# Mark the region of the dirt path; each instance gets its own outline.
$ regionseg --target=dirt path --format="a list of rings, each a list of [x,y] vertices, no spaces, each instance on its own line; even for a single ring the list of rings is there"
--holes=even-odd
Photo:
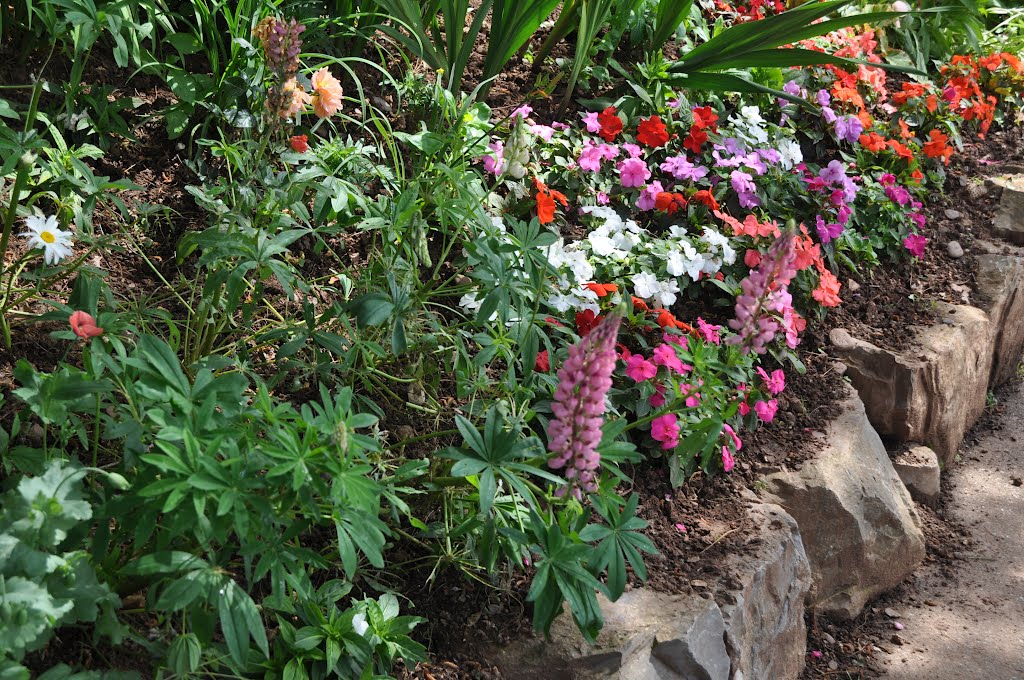
[[[960,556],[953,579],[935,563],[924,566],[916,581],[914,599],[901,605],[899,621],[906,627],[899,634],[906,643],[896,647],[888,657],[886,680],[1024,680],[1024,487],[1020,479],[1024,476],[1024,389],[1019,384],[1000,397],[1005,408],[991,429],[962,454],[962,460],[942,482],[949,485],[947,516],[969,529],[973,540]]]

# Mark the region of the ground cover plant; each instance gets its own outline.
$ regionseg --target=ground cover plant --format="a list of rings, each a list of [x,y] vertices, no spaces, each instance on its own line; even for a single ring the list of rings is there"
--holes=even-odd
[[[778,418],[786,385],[805,370],[801,339],[844,299],[843,282],[877,267],[915,267],[932,242],[922,202],[941,187],[963,139],[1017,123],[1024,87],[1020,55],[993,48],[988,29],[1019,45],[1017,16],[994,3],[916,12],[836,0],[790,8],[779,2],[352,2],[139,3],[50,0],[9,4],[0,9],[0,55],[19,55],[30,68],[0,70],[0,189],[3,382],[0,427],[4,508],[0,531],[0,673],[4,677],[390,677],[427,659],[426,619],[402,585],[465,579],[509,595],[518,580],[534,627],[545,633],[564,614],[592,641],[603,627],[598,594],[614,600],[649,576],[646,561],[657,553],[632,475],[649,465],[674,488],[734,473],[756,431]],[[181,160],[190,177],[173,203],[127,177],[144,134]],[[60,655],[60,641],[74,635],[96,654],[92,663]],[[960,35],[975,35],[972,52],[952,53]]]

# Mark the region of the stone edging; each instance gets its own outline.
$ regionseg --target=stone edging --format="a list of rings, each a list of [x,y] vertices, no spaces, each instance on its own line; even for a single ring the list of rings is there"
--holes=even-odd
[[[911,496],[922,502],[933,502],[939,493],[939,468],[952,462],[966,432],[985,410],[988,392],[1012,377],[1024,350],[1024,251],[1014,246],[1024,246],[1024,175],[988,179],[989,191],[1002,193],[993,233],[1013,246],[978,242],[977,306],[938,304],[940,323],[915,330],[912,349],[894,352],[855,338],[840,328],[831,333],[833,348],[854,388],[843,395],[843,411],[820,437],[821,452],[798,471],[778,470],[766,476],[767,489],[749,508],[750,519],[763,530],[755,553],[728,558],[730,572],[739,575],[719,606],[710,596],[661,594],[641,589],[627,592],[616,602],[601,602],[606,623],[596,647],[585,644],[568,615],[557,619],[550,640],[535,638],[496,651],[491,660],[511,679],[733,680],[792,679],[802,672],[806,653],[805,606],[836,618],[854,618],[871,599],[900,583],[925,558],[924,536]],[[892,464],[882,440],[896,444],[918,442]]]

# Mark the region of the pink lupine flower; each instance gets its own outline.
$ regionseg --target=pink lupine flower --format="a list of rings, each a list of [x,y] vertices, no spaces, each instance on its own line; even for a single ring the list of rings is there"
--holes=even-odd
[[[766,350],[766,344],[773,340],[780,327],[778,322],[771,314],[772,310],[783,313],[791,303],[791,298],[785,288],[795,275],[795,237],[791,232],[778,237],[759,264],[741,283],[742,292],[737,298],[734,318],[727,323],[737,334],[727,339],[727,343],[740,345],[744,352],[753,351],[762,355]]]
[[[627,376],[639,383],[654,378],[657,373],[657,366],[643,357],[642,355],[634,354],[629,357],[626,361],[627,365],[625,371]]]
[[[766,390],[774,396],[780,394],[785,388],[785,375],[783,369],[776,369],[769,375],[762,367],[757,367],[757,372],[762,379]]]
[[[679,428],[676,414],[669,413],[658,417],[654,418],[651,424],[651,436],[657,441],[661,442],[661,448],[667,450],[673,448],[679,444]]]
[[[760,400],[755,403],[754,409],[758,416],[763,422],[768,423],[772,422],[776,414],[778,407],[778,403],[776,399],[772,399],[767,402]]]
[[[612,384],[612,373],[616,363],[615,341],[621,321],[620,317],[610,316],[594,328],[583,338],[570,348],[568,357],[558,372],[559,383],[551,406],[554,417],[548,425],[548,447],[552,455],[547,464],[553,469],[566,468],[565,475],[578,498],[581,490],[596,491],[596,474],[600,461],[597,447],[602,437],[601,429],[605,407],[605,396]]]
[[[637,187],[643,187],[646,182],[651,176],[651,172],[642,160],[635,158],[627,158],[617,165],[621,183],[624,188]]]

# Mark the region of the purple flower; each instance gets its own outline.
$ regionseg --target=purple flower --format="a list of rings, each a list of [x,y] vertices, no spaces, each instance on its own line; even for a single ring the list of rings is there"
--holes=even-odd
[[[823,106],[821,110],[822,110],[822,115],[824,119],[827,123],[835,123],[838,117],[837,116],[833,109],[827,106]]]
[[[738,193],[752,193],[756,191],[756,186],[753,182],[753,177],[748,173],[738,170],[733,170],[730,176],[732,188]]]
[[[738,200],[741,207],[749,209],[761,206],[761,199],[753,192],[746,191],[738,193]]]
[[[841,162],[837,160],[833,160],[825,167],[820,169],[818,175],[820,178],[831,184],[843,183],[846,178],[845,168]]]
[[[642,187],[651,176],[651,172],[642,160],[634,158],[629,158],[618,163],[618,170],[621,183],[624,188],[637,187]]]
[[[656,200],[658,193],[665,191],[660,181],[655,180],[642,190],[636,204],[638,209],[644,211],[648,211],[654,209],[656,205]]]
[[[615,341],[621,321],[621,317],[608,317],[577,343],[570,348],[568,357],[558,373],[559,383],[554,395],[551,407],[554,417],[548,425],[548,447],[552,454],[547,465],[552,469],[566,469],[565,475],[575,496],[580,497],[580,489],[590,492],[596,490],[595,476],[601,459],[597,449],[602,437],[601,429],[605,407],[605,397],[612,384],[612,373],[616,365]]]
[[[680,180],[685,179],[696,181],[704,177],[708,174],[708,169],[703,166],[698,166],[693,164],[687,159],[686,155],[680,155],[667,158],[660,166],[661,170],[672,175],[675,178]]]
[[[890,200],[902,206],[906,206],[910,202],[911,197],[908,191],[905,187],[896,185],[885,186],[885,194]]]
[[[816,218],[816,229],[822,243],[825,244],[838,237],[843,231],[843,225],[836,223],[826,223],[820,214]]]
[[[823,107],[829,106],[831,102],[831,96],[828,91],[824,89],[820,89],[816,94],[816,100],[819,105]]]
[[[835,121],[835,133],[838,138],[851,144],[856,143],[864,128],[859,118],[852,116],[845,116]]]
[[[783,86],[782,90],[788,94],[799,97],[806,97],[806,91],[802,88],[799,85],[795,80],[790,80]]]

